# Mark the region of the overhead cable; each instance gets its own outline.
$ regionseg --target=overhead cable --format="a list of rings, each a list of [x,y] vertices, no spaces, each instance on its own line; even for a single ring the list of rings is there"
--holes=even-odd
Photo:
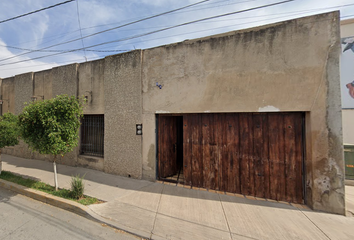
[[[134,36],[116,40],[101,43],[93,45],[86,47],[86,49],[111,43],[124,41],[132,39],[149,35],[168,30],[179,27],[188,25],[199,22],[213,19],[232,15],[241,13],[255,10],[273,6],[283,4],[285,3],[295,1],[293,0],[287,0],[285,1],[279,2],[260,6],[252,8],[242,10],[223,14],[205,18],[200,19],[192,21],[161,29],[142,34],[139,34]],[[25,60],[23,60],[15,62],[0,64],[0,66],[16,64],[17,63],[25,62],[43,58],[57,55],[71,52],[76,51],[82,50],[84,48],[79,48],[71,51],[61,52],[63,53],[58,53],[42,56],[37,57]]]
[[[83,39],[82,34],[81,24],[80,20],[79,9],[79,0],[76,0],[77,12],[78,22],[80,34],[81,38],[82,46],[84,49],[83,48],[84,56],[84,57],[87,62],[86,52]]]
[[[39,50],[42,50],[57,46],[73,42],[99,34],[109,31],[110,31],[127,26],[140,22],[148,20],[154,18],[164,15],[181,10],[187,8],[206,2],[211,1],[209,0],[202,0],[202,1],[182,7],[172,10],[158,14],[144,18],[131,22],[112,28],[97,32],[83,37],[74,39],[72,40],[57,44],[42,48]],[[13,56],[8,58],[2,59],[1,58],[0,62],[3,61],[7,60],[20,56],[30,53],[32,52],[30,51],[25,53],[24,53]]]
[[[2,23],[13,20],[19,18],[29,15],[45,10],[56,7],[60,5],[62,5],[76,0],[69,0],[64,2],[63,2],[47,7],[40,9],[24,14],[14,17],[4,20],[0,21],[0,23]]]

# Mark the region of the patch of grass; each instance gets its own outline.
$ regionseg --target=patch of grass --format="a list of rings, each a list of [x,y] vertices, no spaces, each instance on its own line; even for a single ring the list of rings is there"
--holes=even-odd
[[[57,191],[55,191],[55,188],[45,183],[38,181],[30,179],[29,179],[19,176],[7,171],[2,171],[0,175],[0,179],[1,179],[18,184],[23,186],[41,191],[59,197],[74,201],[84,205],[87,205],[100,203],[103,202],[95,198],[84,195],[79,199],[78,200],[73,198],[72,196],[72,192],[70,190],[64,189],[60,189]]]

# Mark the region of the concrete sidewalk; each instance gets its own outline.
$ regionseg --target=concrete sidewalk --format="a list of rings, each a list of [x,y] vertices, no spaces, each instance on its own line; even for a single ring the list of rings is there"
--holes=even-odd
[[[126,178],[84,168],[57,165],[59,186],[63,188],[69,188],[72,175],[85,174],[85,194],[104,200],[106,203],[88,206],[91,210],[118,228],[135,233],[146,238],[157,239],[342,239],[354,239],[354,218],[311,211],[307,208],[300,205],[294,205],[238,196],[185,188],[178,186]],[[2,155],[3,165],[3,170],[9,171],[30,177],[53,185],[53,176],[52,163],[36,160],[19,158],[7,155]],[[354,211],[354,186],[347,186],[346,190],[348,211]]]

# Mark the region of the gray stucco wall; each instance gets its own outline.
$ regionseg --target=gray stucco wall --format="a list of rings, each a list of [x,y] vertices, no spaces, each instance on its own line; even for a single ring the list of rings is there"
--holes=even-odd
[[[104,75],[105,59],[95,60],[97,61],[88,62],[80,64],[78,69],[79,81],[79,87],[78,92],[79,90],[78,96],[85,96],[87,99],[84,110],[84,114],[104,114]]]
[[[77,96],[78,92],[78,76],[77,72],[78,64],[72,64],[70,65],[69,65],[58,67],[52,69],[52,93],[53,97],[58,96],[56,95],[66,94],[70,96]]]
[[[135,135],[136,124],[142,123],[141,113],[142,109],[141,102],[141,51],[138,50],[122,54],[106,57],[105,62],[105,66],[104,77],[105,81],[104,85],[105,91],[105,133],[104,154],[105,158],[104,167],[105,172],[117,174],[124,176],[131,176],[135,178],[142,178],[142,168],[141,155],[142,143],[141,136]]]
[[[32,73],[27,73],[19,75],[14,76],[14,85],[15,107],[15,114],[17,115],[21,114],[26,102],[30,102],[33,95],[33,73],[31,72]],[[32,151],[28,149],[27,144],[26,144],[22,141],[20,141],[19,145],[15,146],[14,149],[14,155],[27,158],[31,158],[32,156]]]
[[[42,71],[34,73],[34,90],[33,95],[37,97],[38,100],[40,100],[40,96],[43,96],[46,101],[46,99],[50,99],[53,97],[52,94],[52,86],[53,82],[52,75],[52,70],[44,70],[46,71]]]
[[[15,113],[15,107],[14,88],[14,77],[9,77],[11,78],[2,79],[1,90],[2,99],[4,99],[4,102],[2,106],[2,112],[4,113],[8,112]]]
[[[341,214],[345,214],[342,144],[339,80],[339,13],[335,12],[287,21],[262,27],[202,38],[150,49],[144,51],[142,77],[144,134],[143,143],[143,175],[153,179],[155,170],[156,146],[155,132],[146,130],[155,128],[154,114],[175,113],[248,112],[296,111],[307,112],[306,127],[306,171],[307,203],[315,209]],[[156,82],[162,85],[161,89],[156,86]]]
[[[307,204],[315,209],[345,215],[344,190],[344,166],[342,150],[341,109],[339,82],[339,12],[332,12],[283,22],[260,27],[222,34],[144,50],[138,50],[108,57],[102,60],[54,68],[46,72],[35,73],[35,93],[51,87],[53,97],[59,94],[82,95],[92,92],[90,105],[84,110],[86,114],[104,114],[105,126],[104,159],[87,159],[78,155],[78,148],[59,161],[69,165],[82,165],[120,175],[155,180],[156,176],[156,114],[173,113],[246,112],[297,111],[306,112],[306,155],[305,159],[306,197]],[[17,99],[20,89],[28,85],[18,86],[26,74],[3,80],[1,89],[11,89],[11,81],[15,83],[14,93],[16,100],[12,110],[18,112],[21,101],[28,96],[29,92]],[[143,122],[143,136],[135,135],[135,125]],[[40,87],[41,77],[51,79],[46,86]],[[156,82],[162,85],[161,89],[156,86]]]

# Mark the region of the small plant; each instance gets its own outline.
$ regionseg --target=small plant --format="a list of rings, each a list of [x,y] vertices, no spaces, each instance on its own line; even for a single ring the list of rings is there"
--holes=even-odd
[[[75,175],[77,176],[72,176],[71,181],[71,192],[72,198],[77,199],[79,199],[83,197],[84,195],[84,181],[83,183],[84,176],[80,177],[80,175]]]

